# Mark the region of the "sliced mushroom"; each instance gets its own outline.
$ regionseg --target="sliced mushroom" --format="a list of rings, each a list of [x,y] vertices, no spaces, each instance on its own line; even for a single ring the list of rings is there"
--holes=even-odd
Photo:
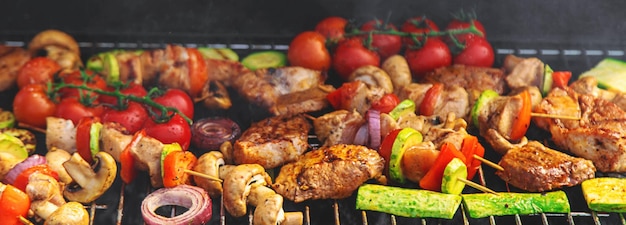
[[[224,160],[226,164],[234,164],[234,155],[233,151],[234,151],[232,144],[230,141],[226,141],[220,145],[220,151],[223,155]]]
[[[394,93],[398,93],[404,87],[412,82],[412,77],[408,63],[405,58],[401,55],[393,55],[388,58],[382,63],[381,67],[389,76],[393,85]]]
[[[205,84],[202,90],[200,95],[196,101],[202,101],[205,106],[210,109],[228,109],[233,105],[228,92],[225,85],[221,81],[211,80]]]
[[[351,81],[358,80],[362,81],[368,85],[366,86],[373,87],[379,87],[383,89],[385,93],[393,93],[394,89],[392,81],[389,75],[385,71],[378,67],[370,65],[362,66],[357,69],[350,75],[349,80]]]
[[[226,165],[225,164],[222,153],[218,151],[211,151],[204,154],[199,157],[197,162],[193,169],[195,171],[213,177],[219,177],[220,166]],[[216,197],[221,195],[223,191],[222,184],[221,182],[211,179],[204,178],[200,177],[193,177],[194,180],[197,186],[202,188],[206,190],[211,197]]]
[[[253,225],[275,225],[279,224],[284,225],[301,225],[302,223],[303,216],[301,212],[289,212],[285,213],[283,209],[283,197],[267,186],[253,186],[248,197],[247,202],[256,208],[253,217]]]
[[[224,205],[227,211],[234,217],[240,217],[245,215],[247,211],[247,198],[250,192],[251,186],[263,186],[271,184],[271,179],[262,166],[257,164],[242,164],[233,169],[224,180],[223,187],[224,192],[223,197]]]
[[[31,56],[46,56],[56,61],[63,69],[76,69],[83,65],[80,58],[80,52],[79,45],[73,37],[66,33],[58,30],[50,29],[51,30],[46,30],[39,33],[32,39],[28,46]]]
[[[64,150],[55,147],[51,147],[48,151],[45,156],[47,163],[53,171],[57,173],[60,181],[66,184],[69,184],[73,182],[72,177],[68,174],[66,170],[63,166],[63,163],[67,161],[71,158],[71,154]]]
[[[66,203],[65,199],[61,193],[62,187],[57,180],[49,175],[39,172],[35,172],[29,176],[29,180],[27,185],[25,189],[25,192],[29,197],[31,201],[42,200],[48,201],[56,205],[62,205]]]
[[[105,152],[98,152],[95,156],[96,160],[95,171],[78,153],[74,153],[70,159],[63,164],[68,173],[73,179],[78,186],[74,185],[67,185],[64,191],[64,196],[69,200],[84,203],[88,203],[93,201],[102,195],[112,184],[116,178],[117,168],[116,162],[112,156]]]
[[[31,205],[31,210],[38,216],[45,220],[44,225],[89,225],[89,215],[83,205],[77,202],[69,202],[62,205],[60,207],[47,201],[41,200],[39,201],[34,201]]]

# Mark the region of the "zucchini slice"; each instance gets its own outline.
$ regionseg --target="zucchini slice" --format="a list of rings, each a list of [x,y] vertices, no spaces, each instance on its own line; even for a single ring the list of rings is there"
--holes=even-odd
[[[237,53],[231,49],[229,48],[216,48],[202,47],[198,47],[197,49],[202,55],[205,59],[227,60],[230,61],[239,61],[239,57]]]
[[[626,178],[601,177],[603,178],[595,178],[583,181],[581,185],[584,197],[590,209],[602,212],[626,212]]]
[[[389,113],[389,114],[393,119],[397,121],[399,118],[407,113],[415,112],[416,110],[416,106],[415,102],[409,99],[406,99],[402,101],[395,107]]]
[[[392,180],[402,183],[406,183],[406,178],[404,174],[401,166],[402,162],[402,157],[407,149],[418,144],[422,142],[423,138],[422,134],[418,131],[412,128],[408,127],[402,129],[398,134],[392,146],[392,151],[390,156],[389,169],[389,174]]]
[[[276,68],[280,67],[285,66],[287,62],[287,58],[285,53],[280,52],[276,51],[262,51],[260,52],[256,52],[249,55],[242,59],[241,63],[247,68],[254,71],[255,70],[265,68]]]
[[[466,179],[468,174],[467,171],[467,167],[463,161],[458,158],[454,158],[447,165],[444,170],[441,189],[443,193],[454,194],[461,194],[465,186],[465,183],[458,180],[458,178]]]
[[[579,78],[589,76],[595,77],[598,82],[598,87],[604,89],[611,90],[615,90],[621,92],[626,92],[626,62],[618,59],[612,58],[605,58],[599,62],[596,66],[580,75]]]
[[[499,192],[498,195],[487,193],[463,194],[463,201],[471,218],[482,218],[490,216],[498,216],[513,215],[517,214],[522,215],[528,215],[540,213],[566,213],[570,212],[570,206],[568,198],[564,191],[554,191],[545,193],[521,193]]]

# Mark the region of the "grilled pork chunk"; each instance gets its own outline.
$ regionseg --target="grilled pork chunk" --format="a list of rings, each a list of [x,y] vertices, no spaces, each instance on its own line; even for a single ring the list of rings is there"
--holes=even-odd
[[[318,139],[321,141],[324,146],[330,146],[338,144],[352,144],[356,134],[360,127],[366,123],[365,119],[355,110],[351,111],[345,110],[337,110],[323,115],[315,119],[313,122],[314,129]]]
[[[286,163],[294,161],[308,149],[308,133],[311,128],[310,123],[301,115],[291,117],[283,116],[271,117],[252,124],[240,137],[233,146],[233,153],[235,164],[259,164],[267,169],[278,167]]]
[[[504,61],[504,68],[506,73],[506,77],[505,79],[507,84],[510,89],[520,88],[529,86],[542,87],[543,83],[544,71],[545,64],[539,59],[534,57],[528,58],[523,58],[512,55],[508,55]]]
[[[596,169],[591,161],[584,159],[570,156],[564,153],[549,148],[536,141],[532,141],[523,146],[509,150],[502,158],[498,165],[503,167],[505,171],[498,171],[495,173],[505,181],[516,187],[533,192],[542,192],[565,187],[574,186],[588,179],[594,178]]]
[[[362,184],[367,180],[381,177],[384,164],[384,160],[376,151],[360,145],[342,145],[327,146],[308,152],[296,161],[285,165],[281,168],[280,172],[273,185],[273,189],[282,196],[295,202],[300,202],[311,199],[340,199],[348,197]]]
[[[20,47],[13,47],[4,45],[0,45],[0,91],[4,91],[15,86],[18,73],[19,69],[31,58],[30,54],[24,49]]]
[[[444,118],[450,113],[454,113],[457,117],[464,118],[470,117],[469,115],[471,104],[468,92],[463,87],[454,85],[449,85],[445,84],[442,92],[437,100],[435,100],[434,115]],[[418,107],[421,104],[427,91],[432,87],[432,84],[411,83],[402,88],[398,96],[401,99],[412,99]]]
[[[555,119],[547,118],[533,118],[538,127],[548,130],[551,134],[553,142],[561,149],[569,151],[575,155],[591,160],[600,172],[626,172],[626,127],[626,113],[615,104],[604,99],[597,98],[589,94],[580,94],[569,88],[562,89],[558,88],[552,90],[535,109],[536,112],[557,115],[562,115],[580,117],[580,120]]]
[[[474,100],[485,90],[493,90],[500,94],[505,94],[508,90],[506,85],[504,72],[502,69],[486,67],[480,67],[460,65],[451,65],[453,66],[444,67],[436,69],[436,70],[425,75],[424,80],[432,83],[437,82],[447,84],[445,85],[459,86],[464,88]]]
[[[623,110],[626,110],[626,93],[605,90],[598,88],[598,83],[596,79],[591,76],[586,76],[588,77],[583,77],[575,81],[568,86],[576,92],[582,94],[589,94],[597,98],[606,99],[604,100],[610,101],[614,103]]]

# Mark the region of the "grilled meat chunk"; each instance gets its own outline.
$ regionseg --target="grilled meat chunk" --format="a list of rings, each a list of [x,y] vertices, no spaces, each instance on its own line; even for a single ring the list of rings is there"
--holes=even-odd
[[[360,145],[342,145],[327,146],[308,152],[298,159],[298,161],[287,164],[281,168],[280,172],[273,185],[274,190],[286,198],[296,202],[300,202],[311,199],[341,199],[350,196],[361,184],[370,179],[381,177],[384,164],[384,160],[376,151]]]
[[[4,91],[9,89],[15,86],[18,73],[20,69],[26,62],[30,60],[31,56],[25,49],[18,47],[13,47],[4,45],[0,45],[0,91]]]
[[[267,169],[274,168],[289,162],[294,161],[308,149],[308,133],[311,128],[310,123],[301,115],[291,116],[293,117],[282,116],[270,117],[253,124],[247,129],[235,143],[233,147],[233,153],[235,164],[259,164]]]
[[[512,55],[508,55],[505,59],[504,63],[504,67],[506,72],[506,77],[505,79],[507,84],[510,89],[514,89],[529,86],[542,87],[543,83],[544,70],[545,64],[539,59],[534,57],[528,58],[522,58]]]
[[[574,157],[558,151],[549,148],[536,141],[531,141],[527,145],[509,150],[502,158],[498,165],[503,167],[505,171],[498,171],[495,173],[505,181],[516,187],[533,192],[542,192],[577,185],[583,181],[589,179],[594,178],[596,169],[591,161],[585,159]]]
[[[616,104],[621,109],[626,111],[626,93],[610,91],[598,88],[598,82],[594,77],[590,76],[585,76],[587,77],[582,77],[568,86],[576,92],[582,94],[589,94],[597,98],[606,99],[604,100],[610,101]]]
[[[431,83],[436,82],[443,83],[447,85],[464,87],[473,99],[476,99],[482,91],[490,89],[495,91],[500,94],[506,93],[507,89],[504,72],[502,69],[486,67],[480,67],[460,65],[453,65],[451,66],[439,68],[432,72],[425,74],[424,80]]]
[[[351,111],[345,110],[337,110],[323,115],[317,118],[313,121],[314,129],[318,139],[321,141],[324,146],[329,146],[339,144],[352,144],[352,143],[359,128],[366,123],[365,119],[355,110]]]
[[[546,118],[533,118],[538,127],[548,130],[551,134],[554,142],[559,148],[570,152],[577,156],[591,160],[600,172],[626,172],[626,130],[626,113],[615,104],[604,99],[598,98],[588,94],[580,94],[569,88],[562,89],[558,88],[551,91],[536,108],[534,112],[558,115],[580,117],[580,120],[573,120]]]
[[[443,89],[438,99],[434,101],[434,115],[444,118],[450,113],[454,113],[457,117],[464,118],[469,117],[471,104],[468,91],[466,91],[462,86],[449,85],[445,84]],[[401,99],[412,99],[418,107],[421,104],[427,91],[432,87],[432,84],[411,83],[402,88],[398,96]]]

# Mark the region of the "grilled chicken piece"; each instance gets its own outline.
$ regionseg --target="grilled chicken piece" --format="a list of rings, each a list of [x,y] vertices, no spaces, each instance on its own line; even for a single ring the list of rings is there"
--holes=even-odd
[[[454,113],[457,117],[464,118],[469,117],[470,107],[471,107],[469,94],[463,87],[445,84],[443,92],[439,95],[439,99],[434,101],[435,103],[434,115],[444,118],[450,113]],[[419,106],[423,100],[425,94],[432,86],[432,84],[412,83],[403,87],[398,96],[401,99],[410,99],[414,101],[417,106]]]
[[[539,59],[534,57],[528,58],[521,58],[513,55],[509,55],[505,58],[504,67],[506,72],[506,76],[505,80],[509,88],[512,89],[520,88],[529,86],[542,87],[543,83],[544,70],[545,64]]]
[[[312,88],[316,88],[324,83],[326,78],[320,71],[312,70],[301,67],[284,67],[278,68],[261,69],[254,71],[245,70],[240,74],[232,78],[232,87],[242,96],[250,102],[267,109],[272,115],[282,115],[278,109],[279,99],[281,96],[304,91]],[[302,106],[304,112],[309,112],[318,110],[317,108],[307,109],[306,103]]]
[[[555,144],[561,149],[569,151],[575,155],[591,160],[600,172],[626,172],[626,139],[622,138],[626,136],[626,113],[612,102],[586,94],[580,94],[569,88],[562,89],[558,88],[552,90],[542,101],[535,111],[539,113],[580,117],[580,120],[574,120],[543,118],[533,118],[538,126],[549,131]]]
[[[575,81],[568,86],[576,92],[582,94],[589,94],[597,98],[606,99],[604,100],[610,101],[614,103],[623,110],[626,110],[626,93],[610,91],[598,88],[598,83],[596,79],[591,76],[582,77]]]
[[[158,140],[148,136],[143,136],[139,141],[136,146],[132,146],[130,149],[130,153],[135,160],[135,167],[141,170],[146,171],[149,173],[151,183],[152,187],[158,188],[163,186],[163,182],[161,172],[161,168],[160,164],[161,156],[164,144],[159,141]]]
[[[128,134],[127,130],[121,125],[117,123],[108,122],[103,124],[101,131],[101,136],[102,150],[108,153],[118,162],[120,162],[120,156],[122,152],[128,145],[132,140],[132,135]]]
[[[189,60],[189,56],[185,47],[176,45],[167,45],[164,50],[162,50],[166,52],[162,55],[165,57],[160,59],[160,64],[158,64],[157,71],[159,75],[158,80],[158,84],[171,88],[176,88],[184,90],[190,93],[191,87],[191,81],[189,75],[189,70],[187,61]]]
[[[486,67],[480,67],[460,65],[453,65],[451,66],[439,68],[432,72],[426,74],[423,79],[430,83],[438,82],[450,85],[463,87],[469,94],[471,96],[472,102],[485,90],[493,90],[500,94],[505,94],[508,90],[506,85],[504,72],[502,69]]]
[[[336,89],[331,85],[319,85],[321,86],[309,88],[305,90],[292,93],[285,94],[278,97],[277,104],[275,108],[275,112],[272,114],[279,115],[295,115],[301,113],[312,112],[317,111],[323,109],[329,105],[329,103],[326,97],[329,93]]]
[[[233,153],[235,164],[259,164],[267,169],[278,167],[286,163],[294,161],[308,149],[308,133],[311,128],[310,123],[301,115],[291,116],[293,117],[281,116],[271,117],[252,124],[240,137],[233,146]]]
[[[30,55],[25,49],[18,47],[13,47],[2,45],[0,45],[0,91],[4,91],[9,89],[15,86],[18,73],[20,69],[26,62],[30,60]]]
[[[578,185],[583,181],[589,179],[594,178],[596,169],[591,161],[585,159],[573,157],[564,153],[549,148],[536,141],[532,141],[523,146],[509,150],[502,158],[498,165],[503,167],[505,171],[496,171],[496,174],[509,184],[522,189],[533,192],[541,192]]]
[[[384,160],[376,151],[360,145],[342,145],[327,146],[308,152],[296,161],[283,166],[273,185],[273,189],[282,196],[295,202],[300,202],[311,199],[341,199],[349,196],[362,184],[367,180],[381,177],[384,164]]]
[[[321,141],[323,146],[330,146],[338,144],[352,144],[357,132],[362,125],[366,123],[365,119],[355,110],[350,111],[346,110],[337,110],[316,118],[313,122],[314,129],[318,139]]]

